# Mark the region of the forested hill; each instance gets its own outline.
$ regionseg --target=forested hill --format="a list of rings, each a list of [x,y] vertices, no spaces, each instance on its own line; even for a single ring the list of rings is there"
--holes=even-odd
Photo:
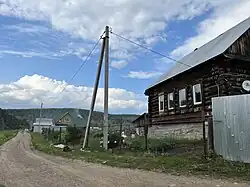
[[[21,119],[19,119],[13,115],[10,115],[7,111],[0,108],[0,130],[9,129],[14,129],[27,128],[29,127],[29,123],[25,120]]]
[[[57,120],[61,117],[67,112],[69,112],[74,117],[76,117],[80,115],[82,118],[83,123],[86,125],[89,112],[89,110],[82,109],[68,108],[43,108],[42,111],[42,117],[49,118],[53,118],[51,119]],[[34,122],[36,118],[39,118],[40,114],[40,110],[39,108],[36,108],[32,109],[6,109],[7,112],[12,115],[18,117],[16,118],[26,120],[31,124]],[[121,114],[117,115],[111,114],[109,116],[109,122],[111,126],[116,126],[118,127],[122,120],[123,125],[127,125],[131,126],[132,125],[132,121],[138,117],[138,115],[130,114]],[[92,117],[91,127],[92,126],[97,126],[101,127],[103,124],[103,113],[101,112],[94,111]]]

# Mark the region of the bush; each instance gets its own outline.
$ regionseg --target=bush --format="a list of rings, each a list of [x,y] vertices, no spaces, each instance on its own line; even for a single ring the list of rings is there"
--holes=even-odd
[[[118,147],[119,147],[120,143],[122,143],[124,138],[119,135],[121,134],[117,133],[110,133],[108,136],[108,149],[114,149]],[[102,140],[100,141],[100,145],[102,148],[103,144],[103,137],[101,138]]]
[[[149,139],[148,144],[148,149],[150,152],[159,153],[164,153],[168,151],[169,150],[173,149],[175,146],[175,144],[173,140],[165,138],[161,138],[163,139]]]
[[[62,139],[61,142],[60,141],[60,132],[58,131],[53,131],[55,132],[50,132],[48,139],[52,141],[53,143],[62,143]]]
[[[153,139],[151,138],[149,139],[148,140],[148,150],[151,152],[163,153],[166,152],[171,149],[175,147],[175,143],[174,140],[166,138],[157,139]],[[145,149],[145,139],[142,137],[138,137],[134,139],[130,139],[128,145],[129,143],[129,148],[134,151],[144,151]]]
[[[139,137],[137,138],[128,140],[128,145],[131,150],[136,151],[144,151],[145,149],[145,140],[143,138]]]
[[[108,139],[109,143],[108,144],[108,148],[111,149],[117,148],[119,145],[121,141],[122,143],[123,137],[121,137],[119,133],[112,133],[114,134],[109,134]]]
[[[73,144],[73,146],[81,143],[82,133],[78,128],[74,127],[67,127],[67,130],[65,136],[65,140],[66,144],[70,143],[72,146]]]

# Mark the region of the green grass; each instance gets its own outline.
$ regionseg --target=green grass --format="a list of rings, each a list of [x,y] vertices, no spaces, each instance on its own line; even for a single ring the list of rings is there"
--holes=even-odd
[[[16,135],[18,131],[19,130],[3,130],[5,131],[0,131],[0,145],[4,144],[6,142],[16,136]]]
[[[202,151],[191,154],[184,154],[176,156],[156,156],[150,153],[138,152],[131,152],[127,151],[123,152],[115,152],[115,153],[100,151],[80,152],[78,147],[78,149],[68,153],[61,150],[53,147],[50,142],[45,140],[40,134],[32,133],[32,140],[33,146],[37,149],[46,153],[70,158],[77,159],[81,159],[85,161],[105,164],[111,166],[147,170],[170,173],[173,174],[194,175],[198,175],[202,176],[207,175],[211,176],[215,178],[224,178],[238,180],[250,180],[250,165],[248,164],[236,163],[228,162],[217,156],[212,155],[206,160],[202,154]],[[181,147],[182,143],[180,141],[177,146]],[[192,144],[199,143],[198,142]]]

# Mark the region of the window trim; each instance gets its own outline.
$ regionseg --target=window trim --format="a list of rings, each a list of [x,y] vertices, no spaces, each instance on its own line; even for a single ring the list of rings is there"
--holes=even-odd
[[[173,110],[174,108],[175,107],[170,108],[170,96],[172,93],[173,99],[174,102],[174,94],[175,93],[171,92],[169,93],[168,94],[168,108],[169,110]]]
[[[196,83],[198,84],[194,84],[192,87],[193,97],[193,103],[194,105],[198,105],[202,104],[202,91],[201,84],[200,83]],[[195,87],[196,86],[199,85],[200,89],[201,101],[199,102],[196,101]]]
[[[187,104],[183,105],[181,105],[180,95],[181,91],[185,90],[184,91],[184,96],[186,101],[187,101],[186,92],[186,88],[182,88],[184,89],[180,89],[179,92],[179,106],[180,108],[184,108],[188,105]]]
[[[165,100],[164,95],[164,93],[159,93],[158,96],[158,108],[159,112],[164,112],[165,110],[164,111],[165,107],[165,103],[164,98]],[[163,102],[163,108],[161,111],[160,107],[161,107],[160,103]],[[161,99],[161,98],[163,98],[162,102]]]

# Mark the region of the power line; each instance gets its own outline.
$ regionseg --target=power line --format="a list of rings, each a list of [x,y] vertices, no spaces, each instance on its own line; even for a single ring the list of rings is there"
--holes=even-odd
[[[69,81],[68,80],[66,85],[58,94],[62,93],[67,87],[70,83],[76,76],[86,63],[89,58],[96,48],[100,41],[103,37],[104,33],[105,35],[105,30],[102,35],[101,35],[99,39],[96,43],[92,49],[88,54],[84,61],[83,61],[81,65],[73,75]],[[58,97],[56,97],[51,101],[54,102],[54,100]]]
[[[122,39],[134,44],[135,45],[136,45],[147,50],[159,55],[163,57],[171,60],[186,66],[189,67],[193,67],[189,65],[179,61],[163,54],[158,52],[143,45],[135,42],[118,34],[117,34],[112,31],[110,31],[110,33]]]

